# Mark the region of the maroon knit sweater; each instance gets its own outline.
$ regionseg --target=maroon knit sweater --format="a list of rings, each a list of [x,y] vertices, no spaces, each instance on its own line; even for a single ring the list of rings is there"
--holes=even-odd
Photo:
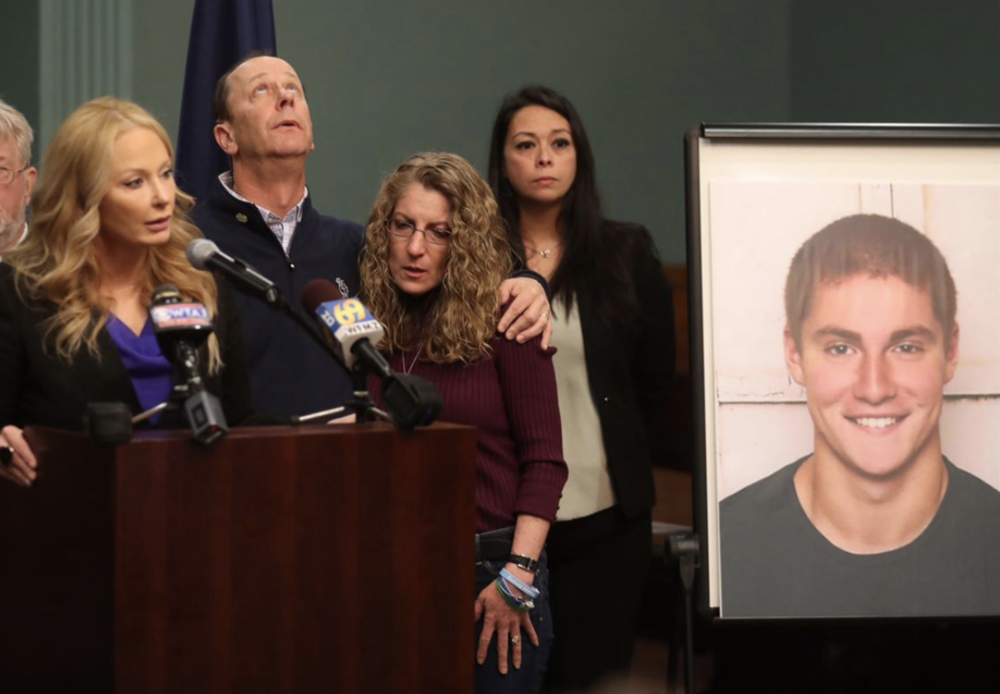
[[[476,482],[477,532],[513,526],[516,516],[523,513],[554,521],[558,504],[569,471],[563,459],[558,399],[552,359],[555,349],[541,350],[539,337],[523,345],[498,337],[491,340],[492,355],[465,366],[458,364],[436,364],[419,358],[413,366],[414,352],[391,355],[390,362],[394,370],[420,376],[434,383],[444,398],[439,421],[477,426]],[[370,383],[373,394],[379,392],[374,383]]]

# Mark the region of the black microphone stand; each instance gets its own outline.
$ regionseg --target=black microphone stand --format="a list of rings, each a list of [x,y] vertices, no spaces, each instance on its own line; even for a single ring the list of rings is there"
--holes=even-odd
[[[388,412],[376,407],[367,386],[367,375],[371,367],[360,357],[354,370],[348,369],[330,344],[324,338],[317,325],[293,308],[274,285],[265,292],[247,292],[247,287],[236,285],[244,292],[259,299],[288,316],[297,324],[325,351],[330,354],[351,379],[353,387],[352,400],[343,406],[291,418],[293,423],[300,424],[323,421],[353,413],[359,423],[371,422],[377,419],[390,422],[399,429],[408,430],[420,424],[427,424],[435,419],[441,407],[441,397],[434,385],[415,376],[393,373],[380,355],[376,358],[384,364],[374,371],[384,383],[382,393],[388,407]],[[222,279],[230,281],[229,275],[219,274]],[[367,345],[372,354],[377,354],[372,346]],[[358,356],[364,356],[352,350]]]
[[[84,416],[84,429],[96,442],[114,444],[130,442],[134,425],[149,419],[157,414],[168,411],[172,411],[178,408],[178,403],[172,399],[158,404],[134,416],[124,402],[98,402],[88,403],[86,412]]]
[[[383,381],[383,396],[388,404],[388,412],[376,407],[367,386],[367,376],[370,368],[363,359],[358,359],[353,370],[346,367],[325,339],[316,324],[294,309],[275,287],[265,295],[255,295],[288,316],[308,333],[314,341],[330,354],[351,379],[353,387],[352,400],[342,406],[294,417],[292,423],[301,424],[324,421],[354,413],[359,424],[379,420],[388,421],[401,430],[408,430],[419,424],[427,423],[428,412],[433,411],[432,421],[440,409],[440,395],[432,385],[414,376],[392,373],[382,357],[377,357],[385,364],[376,373]]]
[[[390,414],[376,406],[367,387],[367,373],[363,370],[350,372],[353,388],[352,399],[345,405],[291,418],[294,424],[306,424],[316,422],[322,422],[355,413],[357,423],[366,423],[378,420],[395,423]]]

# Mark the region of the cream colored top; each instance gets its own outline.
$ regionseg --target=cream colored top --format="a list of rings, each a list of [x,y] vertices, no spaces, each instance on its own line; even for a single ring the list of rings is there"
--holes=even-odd
[[[600,421],[592,399],[586,367],[584,346],[577,301],[572,310],[568,312],[562,304],[553,312],[553,331],[551,343],[559,349],[553,360],[557,385],[563,442],[564,457],[569,469],[569,478],[564,488],[556,520],[568,520],[589,515],[608,508],[616,504],[608,471]]]

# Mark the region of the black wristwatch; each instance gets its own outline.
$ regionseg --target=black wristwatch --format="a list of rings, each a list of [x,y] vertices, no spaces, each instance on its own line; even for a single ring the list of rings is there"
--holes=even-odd
[[[510,554],[507,561],[514,564],[518,567],[537,575],[539,568],[539,564],[538,560],[522,555],[514,554]]]

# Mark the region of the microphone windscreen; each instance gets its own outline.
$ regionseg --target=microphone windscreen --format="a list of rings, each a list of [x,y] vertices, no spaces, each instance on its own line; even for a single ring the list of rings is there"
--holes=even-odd
[[[191,241],[187,247],[186,254],[189,261],[195,268],[202,270],[209,270],[208,263],[212,256],[219,252],[218,246],[211,240],[202,238]]]
[[[315,314],[317,308],[320,304],[331,301],[338,301],[344,299],[343,295],[335,285],[327,280],[323,279],[316,279],[309,282],[303,289],[300,299],[300,303],[307,313],[311,315]]]

